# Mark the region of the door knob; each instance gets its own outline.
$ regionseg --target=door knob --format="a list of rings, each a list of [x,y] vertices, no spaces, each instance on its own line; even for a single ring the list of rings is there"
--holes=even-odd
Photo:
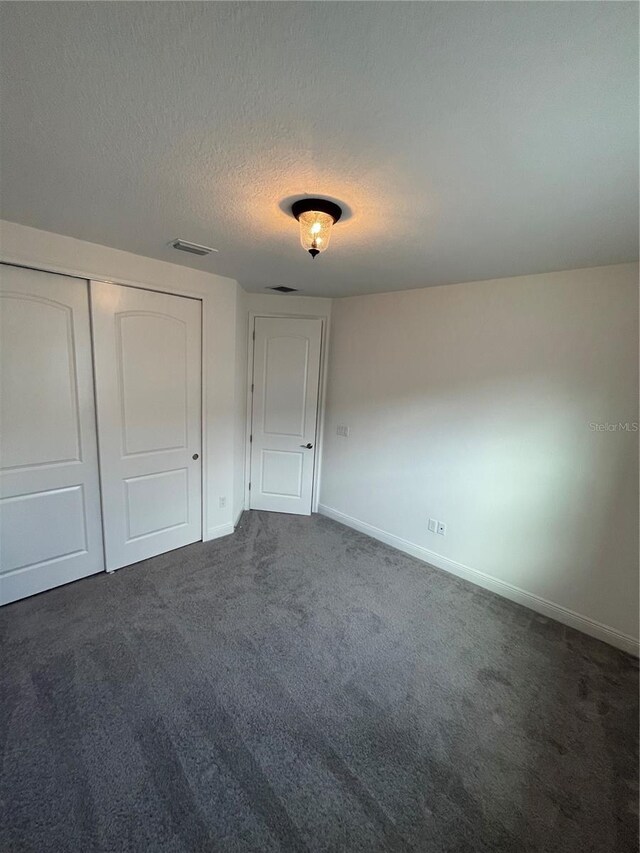
[[[199,457],[199,456],[196,452],[192,457],[193,460],[197,460]]]
[[[305,444],[307,445],[299,445],[302,447],[306,449],[312,449],[313,447],[314,446],[310,443]]]

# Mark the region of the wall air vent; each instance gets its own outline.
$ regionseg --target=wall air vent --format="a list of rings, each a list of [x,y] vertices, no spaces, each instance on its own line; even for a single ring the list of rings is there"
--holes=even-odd
[[[285,286],[276,286],[272,287],[267,288],[281,293],[299,292],[296,288],[293,288]]]
[[[218,250],[213,248],[193,243],[181,239],[177,239],[171,242],[172,247],[181,251],[201,256],[207,255],[213,252],[217,252]]]

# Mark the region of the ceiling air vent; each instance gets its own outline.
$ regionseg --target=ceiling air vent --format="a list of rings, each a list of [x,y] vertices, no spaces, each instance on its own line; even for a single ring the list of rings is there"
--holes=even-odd
[[[180,239],[175,239],[171,244],[173,248],[189,253],[201,256],[207,255],[213,252],[217,252],[218,250],[213,248],[193,243]]]
[[[297,290],[298,289],[285,286],[276,286],[272,287],[267,288],[281,293],[286,293],[297,292]]]

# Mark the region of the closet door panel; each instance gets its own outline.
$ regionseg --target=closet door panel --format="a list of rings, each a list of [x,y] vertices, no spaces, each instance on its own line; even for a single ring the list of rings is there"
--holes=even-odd
[[[92,282],[91,291],[100,455],[102,479],[107,570],[116,569],[201,539],[201,306],[198,300],[130,287]]]
[[[88,294],[88,282],[64,276],[4,265],[0,269],[0,601],[4,604],[103,570],[104,566],[102,541]]]

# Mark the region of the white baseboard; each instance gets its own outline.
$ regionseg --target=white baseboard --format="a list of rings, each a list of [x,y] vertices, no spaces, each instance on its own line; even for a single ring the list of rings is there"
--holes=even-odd
[[[233,523],[234,530],[238,525],[242,516],[243,512],[245,511],[244,506],[239,509],[239,510]]]
[[[234,533],[234,524],[230,522],[224,524],[208,528],[206,536],[202,541],[210,541]]]
[[[330,507],[320,503],[318,507],[319,513],[410,555],[437,568],[448,572],[524,606],[547,617],[551,618],[616,647],[637,657],[639,653],[639,641],[612,628],[480,571],[459,563]]]

